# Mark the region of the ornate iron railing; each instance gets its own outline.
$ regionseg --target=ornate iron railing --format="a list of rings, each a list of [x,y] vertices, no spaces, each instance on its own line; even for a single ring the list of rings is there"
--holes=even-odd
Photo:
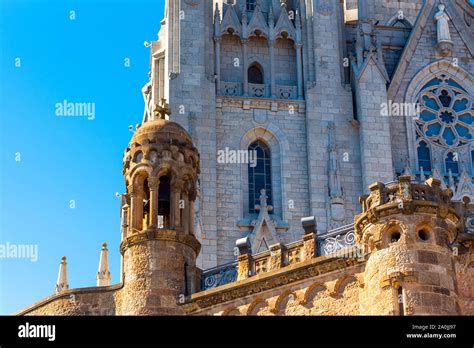
[[[335,252],[346,247],[354,246],[355,242],[354,224],[349,224],[351,225],[346,225],[333,230],[330,230],[326,233],[322,235],[317,235],[318,247],[318,255],[327,255]]]
[[[201,278],[201,289],[205,290],[226,284],[236,281],[237,277],[237,260],[229,263],[225,264],[203,271]]]

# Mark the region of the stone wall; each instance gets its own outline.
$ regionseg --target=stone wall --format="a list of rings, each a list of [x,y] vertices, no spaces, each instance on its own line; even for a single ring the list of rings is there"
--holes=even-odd
[[[31,305],[16,313],[18,315],[57,315],[61,316],[94,315],[116,315],[115,298],[122,284],[112,286],[104,287],[95,287],[67,290],[59,294],[53,295]]]
[[[457,285],[459,304],[460,310],[460,314],[474,316],[474,249],[472,246],[467,252],[459,256],[455,257],[455,264],[454,262]]]
[[[272,157],[272,180],[274,215],[277,220],[282,220],[289,223],[289,231],[279,233],[280,242],[288,243],[301,237],[302,233],[300,219],[310,214],[308,203],[308,182],[304,102],[294,101],[283,101],[271,103],[267,100],[255,100],[250,103],[248,108],[243,106],[245,98],[219,98],[217,113],[217,150],[223,150],[227,147],[232,150],[247,150],[249,145],[259,138],[268,144]],[[250,218],[248,206],[248,164],[217,163],[217,180],[216,184],[218,200],[217,206],[218,226],[218,265],[235,259],[234,250],[236,240],[244,236],[250,231],[246,228],[241,230],[237,225],[240,219]]]

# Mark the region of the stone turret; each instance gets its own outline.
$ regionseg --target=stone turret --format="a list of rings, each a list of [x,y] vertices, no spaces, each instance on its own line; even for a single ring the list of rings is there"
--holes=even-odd
[[[194,234],[194,204],[196,197],[196,183],[199,171],[199,155],[186,130],[176,123],[162,116],[158,119],[144,123],[135,133],[126,151],[123,172],[127,186],[126,203],[128,223],[128,230],[121,243],[120,250],[123,257],[123,279],[124,285],[116,314],[133,315],[170,315],[183,314],[178,304],[192,293],[198,290],[198,271],[195,264],[200,248],[200,244]]]
[[[399,176],[399,181],[384,185],[378,182],[370,185],[370,194],[361,197],[363,213],[355,217],[355,226],[358,243],[364,245],[370,254],[365,271],[360,306],[362,315],[458,315],[459,310],[454,262],[456,251],[453,245],[457,237],[461,219],[457,204],[451,202],[452,194],[451,189],[442,189],[440,180],[432,178],[422,183],[413,183],[409,175]]]

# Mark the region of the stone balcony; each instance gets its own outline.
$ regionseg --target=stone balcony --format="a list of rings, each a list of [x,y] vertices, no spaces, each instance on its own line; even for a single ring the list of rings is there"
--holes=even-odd
[[[297,86],[283,85],[275,85],[275,96],[271,96],[271,86],[266,84],[255,84],[249,83],[247,90],[248,90],[247,97],[254,98],[269,98],[287,100],[297,100],[298,98]],[[222,96],[230,96],[241,97],[245,96],[243,89],[243,84],[239,82],[220,82],[220,89],[217,93]]]
[[[315,258],[319,256],[332,257],[338,257],[342,251],[347,256],[354,256],[358,257],[360,250],[352,250],[355,240],[353,223],[321,234],[317,234],[315,225],[305,227],[306,232],[300,240],[285,245],[280,243],[271,245],[268,250],[256,254],[252,254],[251,247],[247,238],[243,238],[236,243],[240,254],[237,260],[214,268],[203,271],[202,276],[201,289],[206,290],[217,287],[237,281],[258,276],[291,266],[298,265]]]

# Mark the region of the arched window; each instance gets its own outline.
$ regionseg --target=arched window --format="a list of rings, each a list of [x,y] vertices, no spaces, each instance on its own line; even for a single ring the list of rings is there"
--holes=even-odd
[[[261,68],[256,64],[253,64],[249,67],[248,72],[248,82],[254,84],[263,84],[264,82],[263,73]]]
[[[246,10],[249,11],[254,11],[254,10],[256,6],[256,0],[246,0]]]
[[[266,144],[259,140],[250,145],[248,149],[249,151],[249,158],[253,158],[253,161],[249,161],[248,172],[249,198],[249,213],[255,213],[255,205],[260,204],[260,190],[266,189],[267,201],[268,206],[272,204],[271,166],[271,157],[270,150]]]
[[[430,150],[426,142],[422,141],[419,144],[417,151],[418,153],[418,159],[419,169],[423,168],[424,173],[425,172],[431,172],[431,161]]]
[[[167,176],[160,177],[159,191],[158,195],[159,199],[158,206],[158,228],[170,228],[171,224],[170,217],[170,178]]]
[[[452,152],[449,152],[446,157],[445,162],[446,175],[447,173],[448,175],[450,169],[452,173],[454,175],[458,175],[459,173],[459,168],[457,154],[456,155]]]
[[[474,177],[474,150],[471,150],[471,172],[473,173],[471,173]]]

